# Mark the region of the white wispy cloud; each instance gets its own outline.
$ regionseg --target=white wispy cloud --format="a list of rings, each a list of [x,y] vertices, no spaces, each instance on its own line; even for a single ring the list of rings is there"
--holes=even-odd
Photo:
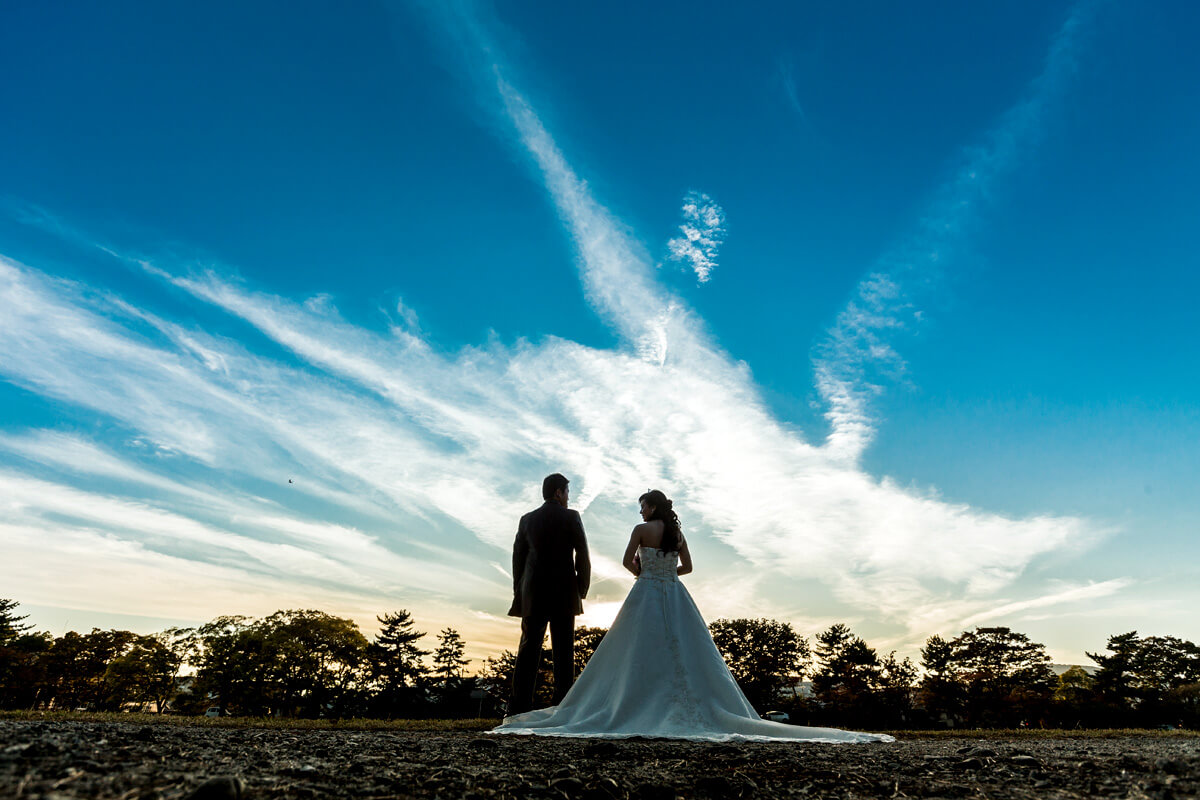
[[[843,600],[870,605],[893,617],[942,604],[931,587],[944,583],[961,587],[967,596],[985,595],[1014,580],[1034,557],[1095,533],[1081,520],[1058,517],[1012,519],[952,504],[866,476],[854,462],[873,429],[864,401],[876,388],[860,380],[854,361],[894,362],[896,354],[878,332],[900,325],[898,310],[907,306],[896,280],[877,273],[862,282],[859,306],[852,303],[831,335],[838,358],[817,360],[817,383],[829,402],[835,432],[823,448],[807,445],[770,418],[748,377],[713,343],[680,300],[669,298],[675,325],[657,327],[660,350],[675,354],[675,361],[650,365],[669,383],[687,388],[683,411],[673,416],[671,406],[659,405],[659,418],[676,423],[662,441],[663,453],[679,452],[680,458],[670,460],[675,485],[683,485],[715,535],[757,565],[825,579]],[[602,275],[606,283],[621,283],[621,271],[640,291],[644,286],[644,267],[634,256],[638,251],[585,190],[528,103],[503,76],[496,82],[506,111],[522,142],[541,169],[551,195],[580,243],[584,280]],[[1011,113],[994,138],[1005,145],[1038,118],[1041,108],[1062,85],[1071,54],[1078,23],[1073,16],[1055,42],[1045,74],[1035,82],[1033,98]],[[508,69],[495,55],[499,50],[474,23],[471,30],[497,77]],[[998,148],[978,158],[974,169],[996,169],[1013,157]],[[785,498],[773,508],[746,510],[738,499],[755,496]],[[636,318],[653,329],[653,317],[643,312]]]
[[[19,494],[44,525],[73,506],[92,506],[103,519],[77,522],[156,553],[218,551],[260,566],[275,561],[292,565],[277,576],[300,595],[315,578],[380,593],[381,606],[412,605],[433,590],[387,557],[451,565],[450,573],[427,572],[465,607],[502,615],[508,589],[503,581],[479,580],[507,557],[516,518],[537,501],[538,480],[552,467],[573,475],[597,558],[597,604],[619,601],[629,583],[616,562],[631,524],[636,495],[652,484],[665,486],[678,498],[695,552],[722,564],[690,579],[706,612],[725,616],[781,610],[830,590],[838,601],[923,635],[921,608],[977,609],[1037,557],[1098,535],[1093,526],[1072,517],[1009,518],[954,504],[871,477],[823,447],[809,444],[767,412],[747,370],[707,342],[698,323],[686,329],[687,340],[666,363],[641,358],[636,345],[603,351],[558,339],[437,355],[279,297],[246,290],[213,274],[165,278],[192,296],[244,319],[302,361],[295,367],[199,330],[189,330],[82,292],[80,288],[7,260],[0,262],[0,339],[5,377],[30,389],[118,422],[126,436],[164,446],[178,459],[222,480],[217,486],[166,479],[138,461],[137,447],[111,453],[78,435],[36,431],[0,439],[3,450],[63,472],[104,473],[127,484],[111,490],[148,509],[25,485]],[[796,593],[776,598],[756,591],[756,575],[789,574]],[[353,577],[368,564],[395,565],[396,582],[385,586]],[[212,508],[203,513],[188,492],[212,495]],[[228,487],[248,484],[270,497],[244,496]],[[147,339],[145,319],[157,319],[158,339]],[[261,485],[280,485],[294,476],[289,496]],[[337,521],[349,513],[360,519],[357,527]],[[258,549],[257,539],[289,545]],[[744,591],[727,590],[739,573]],[[442,549],[428,558],[431,539]],[[319,503],[303,517],[297,508]]]
[[[1032,609],[1060,606],[1107,596],[1123,590],[1132,584],[1131,579],[1122,578],[1066,587],[1042,596],[1005,603],[994,608],[974,614],[964,619],[961,624],[965,628],[1000,618],[1010,618],[1017,613]]]
[[[972,227],[979,221],[982,208],[995,189],[997,180],[1017,166],[1022,154],[1037,140],[1049,111],[1064,94],[1077,67],[1083,32],[1096,4],[1085,1],[1075,5],[1053,38],[1041,72],[1034,78],[1023,98],[1002,115],[997,125],[984,136],[980,144],[966,149],[963,165],[934,194],[916,232],[885,253],[856,286],[849,301],[813,353],[816,386],[828,409],[826,415],[830,426],[829,445],[847,458],[857,458],[871,441],[875,429],[870,404],[883,387],[905,373],[905,362],[894,345],[901,333],[915,331],[923,317],[917,299],[938,283],[939,276],[962,250]]]
[[[681,236],[668,240],[668,249],[673,260],[688,264],[695,273],[700,284],[707,282],[716,268],[718,251],[725,238],[725,216],[721,207],[706,194],[692,191],[685,196],[681,210],[684,221],[679,227]]]
[[[541,476],[554,469],[570,474],[592,543],[597,579],[589,603],[594,624],[623,597],[630,580],[617,561],[636,516],[636,496],[657,485],[676,497],[699,567],[689,581],[705,614],[783,616],[806,604],[836,605],[882,621],[906,642],[995,608],[997,596],[1041,556],[1086,544],[1107,533],[1085,520],[1062,515],[1008,516],[957,503],[865,473],[855,457],[873,425],[861,403],[871,391],[846,364],[861,343],[871,358],[888,359],[887,344],[856,332],[887,330],[901,291],[884,276],[865,285],[854,321],[834,330],[842,343],[818,363],[818,385],[829,399],[836,436],[815,445],[769,412],[747,367],[725,353],[690,307],[657,282],[644,246],[588,191],[529,102],[515,87],[480,27],[467,36],[489,57],[485,80],[518,144],[534,163],[579,253],[580,276],[592,305],[622,338],[613,349],[599,349],[558,338],[471,347],[446,355],[429,345],[406,306],[395,307],[403,323],[378,331],[342,320],[328,298],[289,299],[230,280],[231,270],[111,254],[139,267],[144,279],[173,287],[184,299],[241,319],[279,347],[262,351],[1,256],[0,265],[0,374],[30,391],[104,419],[117,435],[37,429],[0,436],[0,480],[13,515],[3,534],[37,562],[29,571],[0,565],[0,581],[29,602],[57,591],[81,604],[136,607],[140,569],[177,569],[200,601],[173,608],[175,615],[219,613],[253,597],[321,602],[362,615],[408,606],[436,628],[454,624],[486,647],[513,647],[503,569],[519,515],[537,503]],[[127,583],[90,576],[76,585],[39,590],[29,576],[84,572],[100,563]],[[62,522],[64,552],[36,539]],[[170,453],[171,476],[151,465],[152,452]],[[83,486],[80,475],[109,477],[113,485]],[[152,580],[140,598],[150,604],[163,586]],[[787,590],[766,590],[771,576],[788,578]],[[40,465],[37,478],[20,469],[32,460]]]
[[[788,60],[778,59],[778,74],[788,106],[796,116],[797,120],[805,124],[809,123],[808,116],[803,105],[800,100],[792,67]]]

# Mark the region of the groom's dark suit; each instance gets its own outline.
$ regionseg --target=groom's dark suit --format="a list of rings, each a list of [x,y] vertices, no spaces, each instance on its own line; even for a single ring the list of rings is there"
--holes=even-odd
[[[590,564],[585,534],[579,513],[548,500],[543,506],[523,516],[519,524],[513,551],[514,600],[508,614],[522,617],[522,635],[516,660],[512,698],[508,710],[509,714],[520,713],[532,708],[534,688],[547,624],[550,628],[554,663],[555,705],[563,698],[574,681],[574,617],[582,613],[582,598],[586,597],[590,581]]]

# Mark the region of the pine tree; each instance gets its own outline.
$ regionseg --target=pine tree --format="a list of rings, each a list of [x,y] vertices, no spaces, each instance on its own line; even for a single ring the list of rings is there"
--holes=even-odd
[[[898,660],[895,651],[891,651],[887,656],[879,660],[878,686],[877,691],[882,713],[890,724],[899,727],[905,727],[912,717],[914,688],[917,678],[917,669],[909,658]]]
[[[47,633],[30,633],[32,626],[22,622],[27,616],[15,614],[18,602],[8,599],[0,599],[0,708],[11,708],[26,707],[34,702],[41,687],[43,671],[39,660],[49,648],[53,638]]]
[[[439,644],[433,655],[434,671],[441,679],[443,685],[447,685],[453,680],[461,677],[463,668],[469,661],[464,655],[465,645],[459,633],[452,628],[448,627],[441,632],[438,637]]]
[[[937,635],[933,635],[927,641],[921,652],[921,663],[924,673],[920,686],[923,704],[928,714],[935,724],[952,724],[961,709],[963,698],[963,689],[957,678],[953,660],[953,649],[950,642]]]
[[[815,695],[824,702],[834,704],[838,703],[851,704],[859,697],[877,688],[880,675],[880,663],[876,652],[859,637],[854,635],[846,625],[838,623],[818,634],[816,652],[819,667],[813,676],[813,687]]]
[[[1107,649],[1112,655],[1089,652],[1085,653],[1099,666],[1095,677],[1095,687],[1105,699],[1123,706],[1129,705],[1134,695],[1132,670],[1134,661],[1140,648],[1140,640],[1136,631],[1132,631],[1122,634],[1108,637]]]
[[[22,623],[28,615],[16,615],[15,610],[20,603],[14,600],[0,598],[0,646],[6,646],[27,631],[31,629],[31,625]]]
[[[383,626],[369,647],[368,653],[371,660],[374,677],[388,689],[413,686],[428,673],[421,660],[429,653],[417,647],[416,642],[426,634],[414,630],[414,622],[409,612],[403,609],[393,613],[386,613],[376,618]]]

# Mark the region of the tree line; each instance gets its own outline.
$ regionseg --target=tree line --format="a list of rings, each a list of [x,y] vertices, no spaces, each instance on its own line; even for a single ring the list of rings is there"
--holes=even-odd
[[[380,631],[369,640],[353,621],[314,610],[282,610],[263,618],[223,616],[193,628],[172,628],[154,635],[99,629],[57,637],[30,629],[11,600],[0,600],[0,709],[168,710],[195,714],[215,706],[229,713],[259,716],[395,718],[493,716],[502,714],[516,660],[511,650],[485,660],[477,674],[466,675],[465,641],[452,627],[428,638],[405,609],[379,615]],[[766,619],[717,619],[709,628],[735,679],[756,709],[784,711],[796,723],[884,729],[931,727],[1144,727],[1200,724],[1200,647],[1172,636],[1138,636],[1136,631],[1109,637],[1105,651],[1087,654],[1095,664],[1090,670],[1075,666],[1056,676],[1044,646],[1006,627],[977,627],[954,638],[930,637],[922,648],[919,667],[894,653],[880,654],[843,624],[833,625],[808,640],[787,623]],[[582,670],[607,629],[582,627],[576,630],[576,674]],[[550,651],[545,649],[539,700],[548,705],[553,693]]]
[[[977,627],[949,640],[934,635],[923,644],[919,667],[891,652],[883,656],[842,623],[817,633],[812,642],[796,633],[791,625],[772,620],[718,620],[710,625],[713,637],[740,686],[757,709],[779,708],[798,723],[881,729],[1038,726],[1062,728],[1200,726],[1200,646],[1172,636],[1139,636],[1136,631],[1109,637],[1105,650],[1086,654],[1094,664],[1089,670],[1077,664],[1056,675],[1044,645],[1006,627]]]
[[[479,678],[465,675],[465,642],[454,628],[441,630],[431,651],[419,647],[426,634],[418,630],[406,610],[380,615],[381,630],[369,641],[354,621],[315,610],[280,610],[266,617],[222,616],[195,628],[173,628],[148,636],[127,631],[94,629],[89,633],[69,632],[59,637],[31,631],[12,600],[0,600],[0,709],[170,710],[181,713],[201,713],[212,707],[237,715],[317,718],[459,716],[499,713],[497,700],[478,691]]]

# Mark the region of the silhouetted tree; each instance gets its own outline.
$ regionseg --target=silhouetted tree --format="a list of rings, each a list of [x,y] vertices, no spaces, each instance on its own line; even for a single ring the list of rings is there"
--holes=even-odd
[[[43,681],[43,660],[53,641],[53,637],[47,633],[31,633],[32,626],[22,622],[28,617],[15,613],[18,602],[0,598],[0,709],[29,708],[36,704]]]
[[[931,722],[936,725],[951,727],[955,724],[962,707],[964,696],[962,685],[958,681],[953,662],[954,653],[951,644],[935,634],[928,639],[921,652],[921,664],[924,674],[920,683],[920,694],[921,702]]]
[[[733,676],[752,705],[762,713],[775,705],[782,690],[801,676],[810,656],[808,641],[796,633],[790,624],[768,619],[719,619],[709,624],[709,629]]]
[[[31,632],[32,626],[23,622],[28,616],[16,614],[17,602],[9,599],[0,599],[0,709],[31,708],[39,702],[39,694],[44,692],[45,657],[53,642],[53,636],[43,632]]]
[[[443,685],[448,685],[453,681],[462,677],[462,670],[469,660],[464,656],[465,645],[459,633],[452,628],[447,627],[438,636],[438,645],[433,654],[434,673],[440,678]]]
[[[106,705],[119,708],[134,704],[142,711],[154,704],[156,711],[162,711],[175,692],[175,683],[181,660],[174,650],[159,636],[135,636],[125,652],[112,658],[107,665],[104,676],[107,693]]]
[[[1087,652],[1088,657],[1097,664],[1094,689],[1096,694],[1095,701],[1100,707],[1100,712],[1108,724],[1115,727],[1131,727],[1136,724],[1134,705],[1138,702],[1133,689],[1132,662],[1141,642],[1135,630],[1126,633],[1110,636],[1107,642],[1108,654]]]
[[[283,713],[313,717],[325,715],[340,717],[352,708],[359,697],[368,642],[352,620],[336,617],[317,610],[289,610],[276,612],[263,621],[265,653],[277,688],[277,705]]]
[[[251,715],[263,715],[269,711],[273,700],[270,683],[271,662],[265,647],[265,631],[262,625],[251,618],[239,615],[228,615],[219,617],[197,628],[194,636],[196,676],[192,691],[195,697],[208,700],[227,711],[232,710]]]
[[[876,652],[859,637],[854,635],[846,625],[838,623],[816,635],[816,656],[817,666],[812,679],[814,695],[817,701],[825,706],[827,715],[850,719],[857,722],[870,718],[875,712],[876,699],[872,695],[878,688],[881,675],[881,665]]]
[[[26,632],[31,630],[32,626],[23,622],[28,615],[17,615],[15,611],[19,603],[13,600],[0,598],[0,647],[6,646]]]
[[[1111,654],[1093,653],[1086,653],[1097,665],[1097,671],[1095,675],[1095,689],[1105,699],[1123,706],[1133,700],[1132,667],[1134,658],[1141,643],[1135,630],[1125,633],[1108,637],[1107,649]]]
[[[422,660],[430,653],[419,648],[416,643],[426,634],[415,630],[415,624],[409,612],[403,609],[376,617],[383,627],[367,649],[370,677],[375,696],[373,702],[375,713],[388,717],[415,713],[423,703],[423,685],[428,672]]]
[[[242,714],[421,716],[499,715],[510,693],[515,657],[509,650],[485,660],[478,675],[464,675],[466,645],[455,628],[442,629],[432,660],[435,684],[417,642],[423,637],[407,610],[381,615],[381,633],[369,644],[353,621],[314,610],[280,611],[263,619],[226,615],[196,628],[173,628],[151,637],[118,630],[71,631],[60,637],[32,632],[12,600],[0,600],[0,708],[122,708],[156,706],[198,711],[211,704]],[[1107,652],[1087,654],[1098,664],[1094,677],[1077,665],[1054,678],[1044,646],[1006,627],[976,628],[948,641],[932,635],[921,650],[921,682],[911,661],[891,652],[882,658],[844,624],[834,625],[815,636],[814,701],[782,697],[779,691],[802,675],[810,657],[809,643],[787,624],[765,619],[718,620],[711,625],[713,637],[740,685],[756,708],[785,708],[798,717],[833,724],[869,727],[906,727],[920,724],[922,707],[933,724],[1012,725],[1022,720],[1068,726],[1200,724],[1200,646],[1172,636],[1139,637],[1136,631],[1108,637]],[[581,673],[608,630],[584,627],[576,631],[576,671]],[[554,690],[551,650],[544,647],[535,704],[549,706]],[[197,670],[189,689],[177,694],[178,675],[185,664]]]
[[[1182,723],[1187,727],[1193,729],[1200,727],[1200,681],[1177,685],[1167,692],[1164,698],[1164,716],[1174,711],[1173,722]]]
[[[1200,691],[1200,667],[1200,648],[1191,642],[1168,636],[1139,637],[1135,631],[1108,638],[1108,654],[1088,653],[1089,657],[1097,663],[1096,690],[1111,715],[1124,721],[1131,720],[1144,726],[1178,722],[1182,718],[1193,724],[1200,722],[1200,708],[1194,698]]]
[[[196,629],[195,633],[176,631],[168,650],[175,656],[193,651],[197,669],[192,695],[209,699],[226,710],[251,715],[277,713],[289,716],[341,716],[363,710],[367,699],[366,666],[368,642],[353,621],[314,610],[286,610],[260,620],[243,617],[220,617]]]
[[[490,695],[482,697],[477,693],[481,688],[479,676],[464,676],[463,669],[470,661],[464,656],[465,645],[460,634],[452,628],[446,628],[438,636],[439,643],[433,655],[434,672],[438,679],[432,694],[436,702],[435,712],[438,716],[456,718],[480,716],[485,705],[494,712],[496,701]]]
[[[511,692],[516,660],[515,653],[507,649],[496,655],[484,659],[481,671],[478,676],[480,686],[492,696],[506,700]]]
[[[502,704],[506,704],[511,694],[516,662],[516,653],[505,649],[499,654],[484,660],[483,668],[479,676],[479,685]],[[535,685],[534,708],[552,705],[554,690],[552,650],[544,647],[538,671],[539,679]]]
[[[582,627],[575,630],[575,640],[574,662],[576,678],[582,672],[588,662],[606,633],[609,629],[598,627]]]
[[[1145,700],[1159,700],[1172,690],[1187,684],[1200,682],[1200,648],[1191,642],[1171,636],[1149,636],[1141,639],[1130,664],[1134,691]]]
[[[972,631],[966,631],[950,643],[952,653],[951,662],[959,680],[965,688],[967,716],[972,722],[989,726],[1011,725],[1023,720],[1039,719],[1045,714],[1055,680],[1044,645],[1031,641],[1025,634],[1017,633],[1006,627],[979,627]]]
[[[917,679],[917,669],[908,658],[898,661],[895,651],[891,651],[884,659],[880,660],[876,691],[878,695],[879,717],[885,726],[895,728],[910,727],[913,721],[915,684]]]
[[[125,652],[138,635],[128,631],[93,629],[89,634],[81,634],[71,631],[54,640],[44,658],[44,700],[58,708],[69,709],[79,707],[116,711],[117,707],[110,698],[105,681],[108,663]]]

